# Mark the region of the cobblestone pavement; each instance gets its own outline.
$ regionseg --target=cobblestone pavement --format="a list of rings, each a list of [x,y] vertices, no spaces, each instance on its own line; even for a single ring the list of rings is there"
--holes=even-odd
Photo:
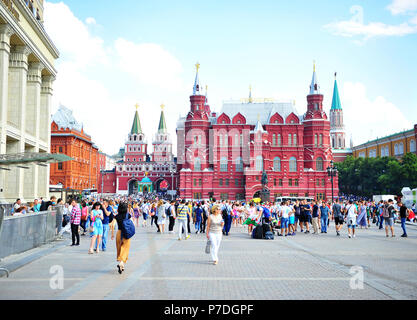
[[[132,241],[129,259],[123,276],[117,273],[116,264],[115,241],[109,240],[108,251],[88,256],[89,237],[81,237],[81,247],[62,246],[62,241],[52,252],[49,245],[45,255],[11,273],[9,278],[0,278],[0,299],[95,299],[146,300],[150,299],[187,300],[294,299],[298,300],[307,299],[417,299],[417,293],[417,227],[408,227],[409,238],[400,238],[401,230],[397,224],[395,238],[386,238],[384,230],[379,230],[374,226],[367,230],[358,228],[356,239],[348,239],[345,225],[341,237],[336,237],[332,223],[328,233],[318,235],[299,233],[291,237],[277,237],[273,240],[251,240],[243,227],[233,228],[231,234],[222,240],[219,257],[219,263],[216,267],[209,261],[210,257],[204,253],[206,238],[201,234],[193,234],[189,240],[177,241],[177,234],[158,234],[154,227],[139,228]],[[62,266],[64,274],[63,288],[51,289],[51,266]],[[351,284],[357,284],[349,272],[359,267],[363,268],[363,288],[351,288]],[[9,263],[11,259],[2,260],[3,266]],[[65,241],[71,244],[68,235]]]

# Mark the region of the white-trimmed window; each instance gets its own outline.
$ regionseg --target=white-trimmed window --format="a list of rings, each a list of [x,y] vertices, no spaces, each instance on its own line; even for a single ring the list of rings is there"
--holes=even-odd
[[[323,171],[323,159],[320,157],[319,156],[316,160],[316,171]]]
[[[228,170],[227,171],[228,167],[228,164],[227,157],[222,157],[220,161],[220,171],[223,172],[227,172]]]
[[[289,172],[297,172],[297,161],[295,157],[291,157],[289,160]]]
[[[410,152],[416,152],[416,142],[413,138],[410,142]]]
[[[201,159],[197,157],[197,158],[194,159],[194,171],[201,171]]]
[[[238,157],[235,161],[235,164],[236,172],[243,172],[243,159],[239,157],[239,159]]]
[[[280,172],[281,170],[281,159],[279,157],[275,157],[277,158],[274,158],[273,167],[274,171],[276,172]]]
[[[256,159],[256,171],[263,171],[263,158],[262,156],[258,156]]]

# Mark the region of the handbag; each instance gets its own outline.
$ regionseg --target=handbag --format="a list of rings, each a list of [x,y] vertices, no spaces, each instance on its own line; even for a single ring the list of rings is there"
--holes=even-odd
[[[212,241],[208,240],[206,245],[205,252],[206,254],[210,254],[211,246],[211,242]]]
[[[91,224],[89,228],[89,232],[93,233],[94,231],[94,225]]]

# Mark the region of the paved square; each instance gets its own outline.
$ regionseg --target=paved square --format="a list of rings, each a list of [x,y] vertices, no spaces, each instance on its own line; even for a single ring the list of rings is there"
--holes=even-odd
[[[417,299],[417,251],[417,227],[408,227],[409,238],[401,238],[401,229],[396,225],[396,238],[385,238],[385,232],[373,226],[368,230],[358,229],[356,238],[348,239],[345,225],[341,237],[336,237],[332,224],[328,233],[316,235],[299,233],[291,237],[275,237],[275,241],[250,239],[243,227],[233,228],[231,235],[223,238],[217,267],[209,263],[210,256],[204,253],[206,239],[204,235],[192,234],[189,240],[177,241],[177,234],[158,234],[155,227],[139,228],[132,241],[130,254],[125,273],[121,275],[117,274],[115,244],[110,240],[108,251],[88,256],[89,237],[81,237],[81,247],[70,247],[68,238],[64,246],[59,242],[53,244],[56,248],[40,258],[11,273],[9,278],[0,278],[0,299],[99,299],[146,300],[153,299],[182,300],[195,299],[199,300],[284,299],[298,300],[309,299]],[[51,289],[50,283],[56,273],[50,273],[51,266],[61,266],[64,273],[63,289]],[[356,284],[349,271],[363,268],[363,289],[351,289],[351,283]],[[3,260],[3,265],[19,259],[21,255]],[[39,247],[38,252],[45,250]]]

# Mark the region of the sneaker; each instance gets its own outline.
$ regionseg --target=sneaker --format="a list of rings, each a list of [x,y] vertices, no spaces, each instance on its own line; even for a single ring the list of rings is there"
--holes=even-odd
[[[190,238],[190,235],[186,235],[188,236],[184,239],[186,240]]]
[[[178,241],[181,241],[183,239],[179,238],[178,237]]]
[[[341,233],[337,232],[337,236],[340,236],[340,234]]]
[[[386,235],[386,237],[389,237],[389,235]]]
[[[357,237],[355,236],[357,235],[353,235],[353,238]]]
[[[392,235],[392,237],[395,237],[395,235]]]
[[[402,237],[407,237],[407,234],[403,234],[403,235],[400,236]]]
[[[299,231],[302,232],[304,232],[304,230]]]
[[[351,235],[349,233],[348,237],[351,238]]]
[[[307,234],[311,232],[307,230],[306,232],[305,230],[305,234]]]

